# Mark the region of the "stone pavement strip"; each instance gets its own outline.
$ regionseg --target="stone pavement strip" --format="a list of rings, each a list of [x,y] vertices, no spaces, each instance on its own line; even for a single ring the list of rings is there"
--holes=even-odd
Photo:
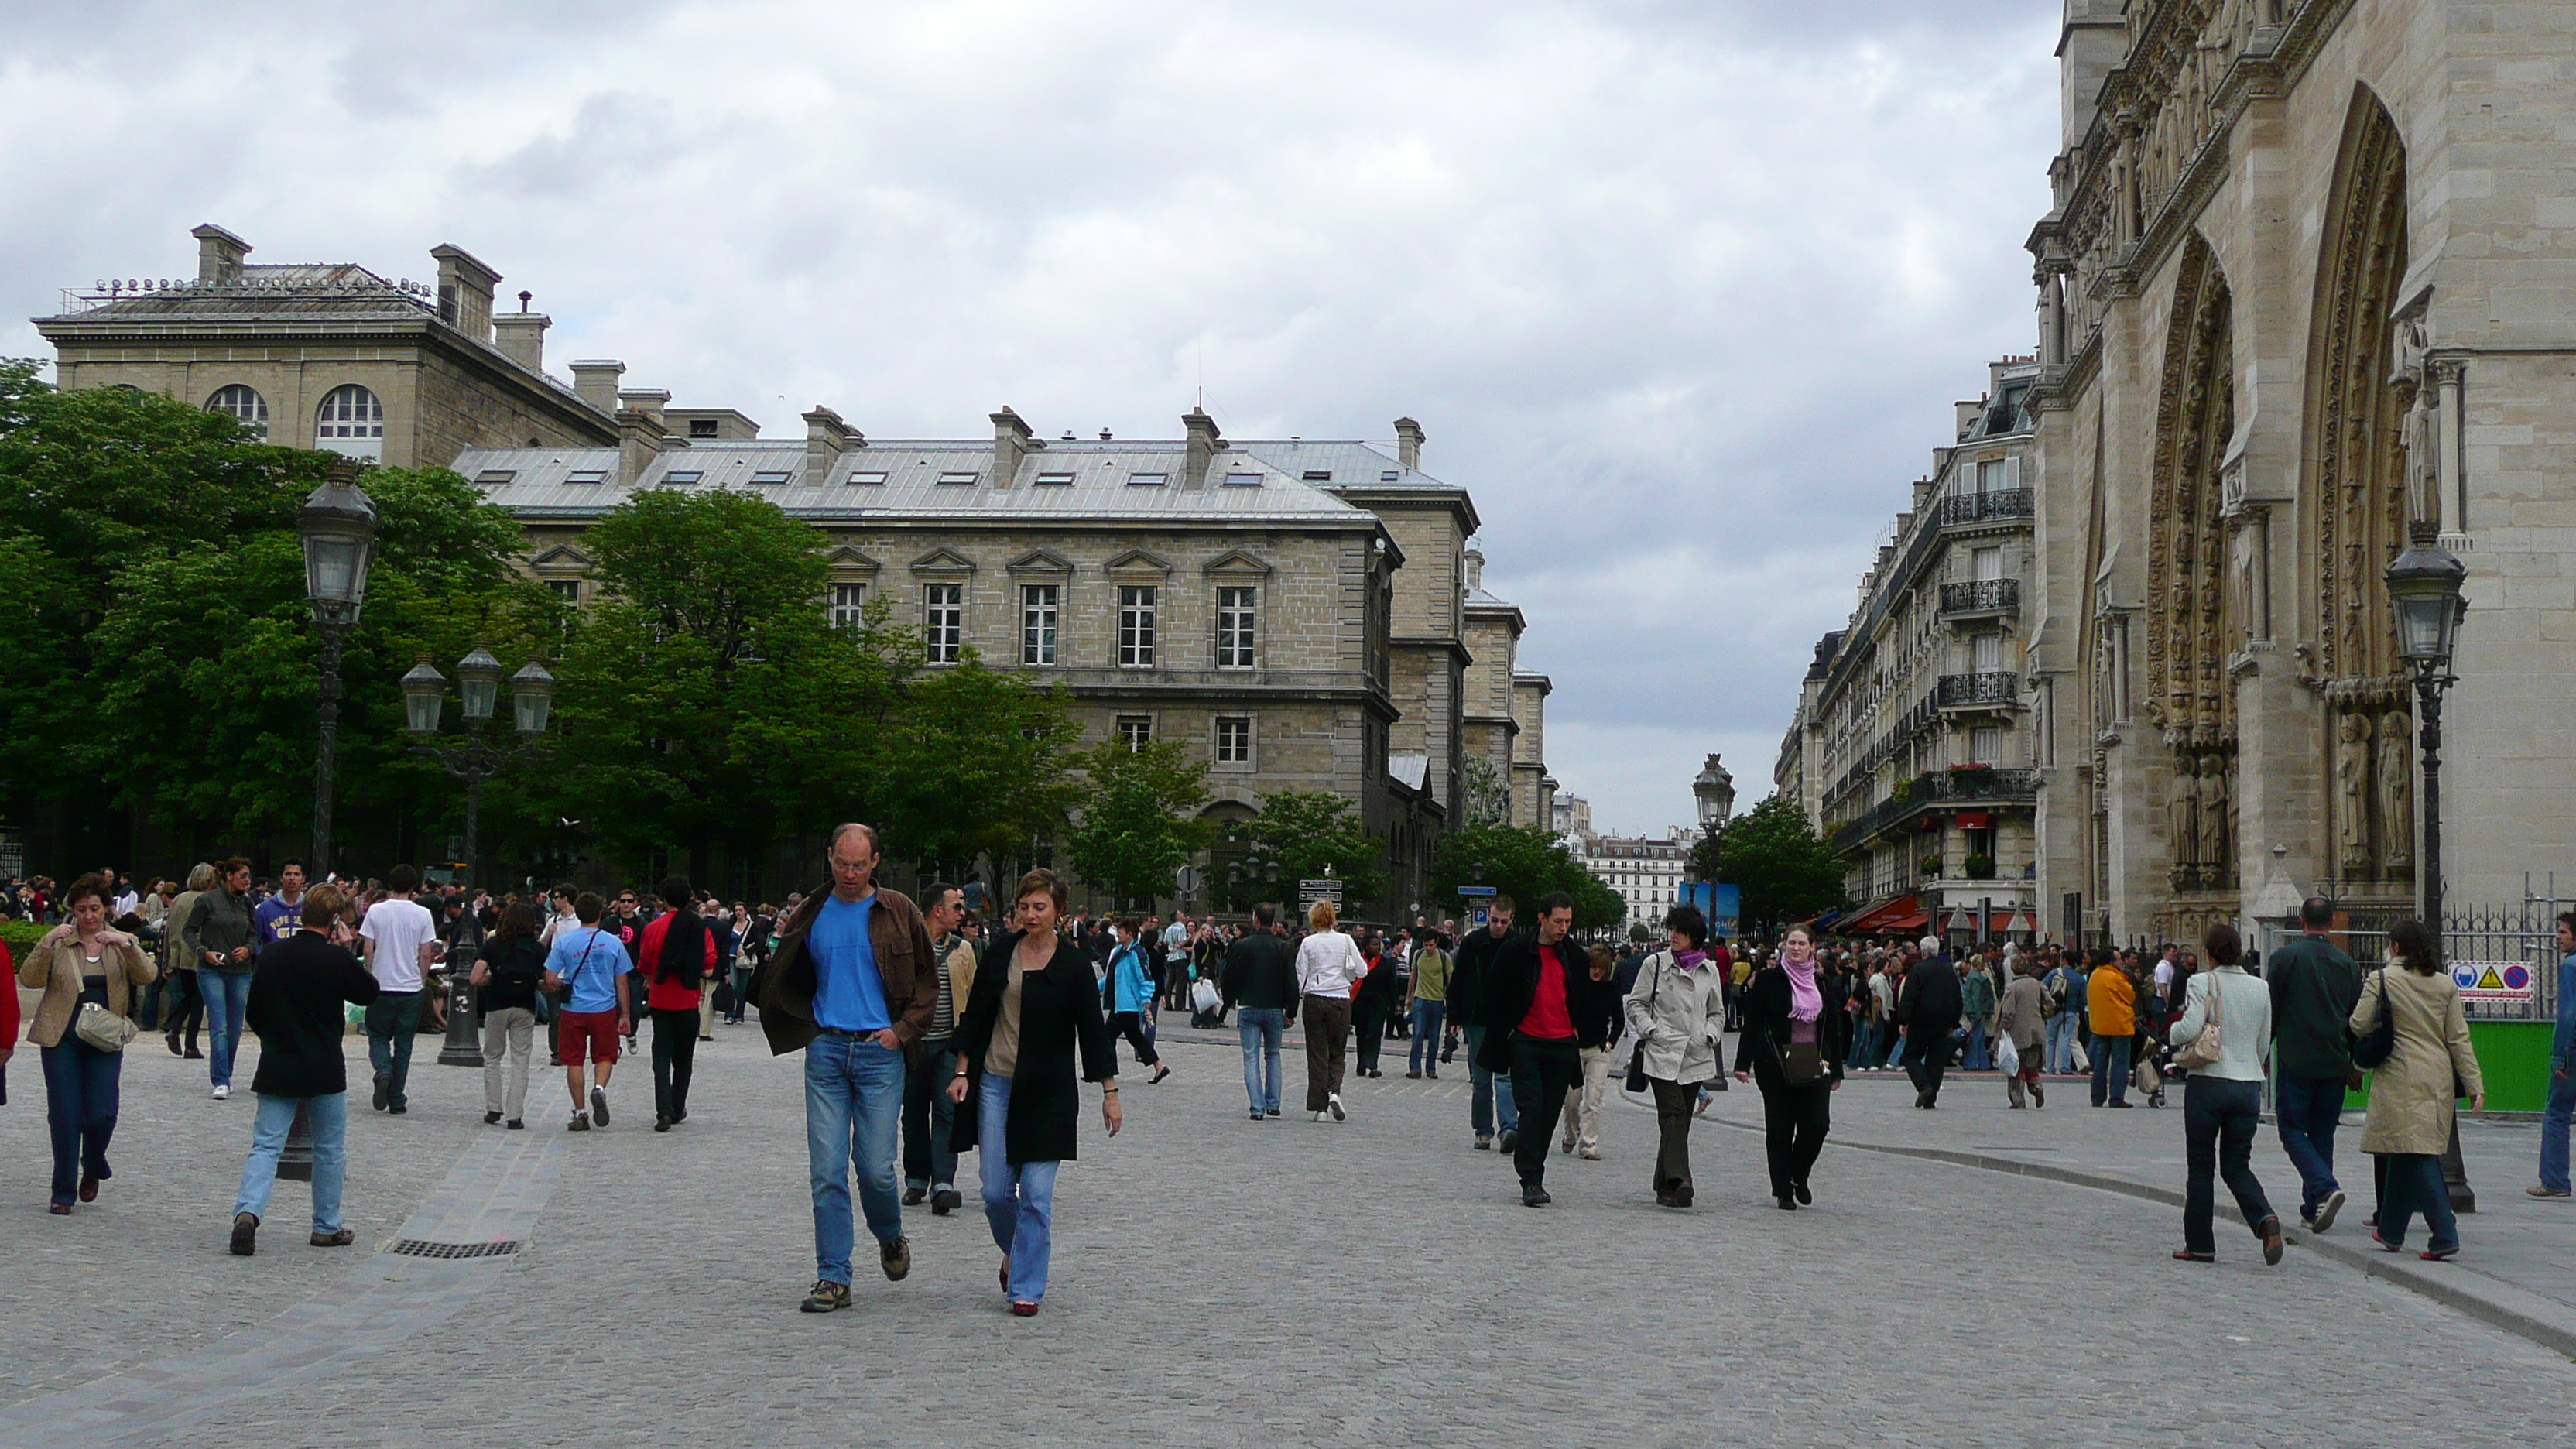
[[[348,1213],[372,1248],[416,1231],[526,1233],[527,1248],[492,1265],[335,1256],[286,1231],[251,1260],[223,1252],[225,1213],[248,1133],[247,1103],[206,1103],[200,1066],[145,1054],[132,1062],[110,1194],[67,1220],[44,1215],[41,1090],[0,1113],[0,1159],[17,1164],[0,1200],[0,1248],[14,1311],[0,1319],[0,1392],[10,1439],[64,1449],[90,1444],[647,1446],[734,1443],[974,1445],[1788,1444],[2114,1446],[2576,1443],[2576,1366],[2536,1345],[2310,1252],[2271,1269],[2233,1245],[2214,1268],[2171,1263],[2174,1210],[2137,1198],[1861,1149],[1828,1152],[1810,1211],[1773,1209],[1749,1135],[1705,1126],[1694,1135],[1700,1205],[1678,1213],[1651,1204],[1652,1117],[1621,1105],[1605,1116],[1601,1163],[1551,1156],[1552,1209],[1519,1207],[1508,1162],[1470,1149],[1463,1063],[1435,1082],[1352,1081],[1349,1123],[1247,1122],[1231,1035],[1165,1031],[1175,1077],[1154,1088],[1127,1074],[1128,1129],[1112,1141],[1087,1117],[1059,1193],[1054,1280],[1040,1317],[1006,1315],[967,1159],[967,1213],[905,1212],[915,1268],[900,1285],[862,1272],[849,1312],[796,1313],[813,1268],[799,1069],[740,1027],[703,1048],[690,1121],[653,1135],[640,1063],[619,1074],[614,1129],[567,1137],[559,1083],[532,1104],[525,1135],[481,1127],[478,1074],[420,1064],[408,1117],[355,1115]],[[1848,1140],[1890,1134],[1885,1083],[1857,1082],[1836,1100]],[[552,1159],[556,1185],[541,1197],[534,1158],[504,1168],[486,1144]],[[2180,1134],[2170,1114],[2138,1113],[2122,1129]],[[302,1203],[287,1185],[271,1220],[295,1223]],[[1303,1065],[1291,1039],[1288,1102],[1299,1100]],[[78,1419],[69,1400],[126,1418]],[[1749,1091],[1714,1110],[1749,1116]]]

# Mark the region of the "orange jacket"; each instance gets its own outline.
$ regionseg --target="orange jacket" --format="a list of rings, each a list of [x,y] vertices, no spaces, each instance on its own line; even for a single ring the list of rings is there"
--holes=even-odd
[[[2096,1035],[2116,1038],[2133,1035],[2137,1027],[2134,1012],[2135,990],[2131,982],[2115,963],[2097,968],[2090,976],[2088,984],[2088,1013],[2091,1031]]]

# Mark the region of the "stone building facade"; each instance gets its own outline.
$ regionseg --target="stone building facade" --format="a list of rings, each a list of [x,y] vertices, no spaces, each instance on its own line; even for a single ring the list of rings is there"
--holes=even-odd
[[[1674,826],[1664,838],[1580,834],[1569,839],[1570,848],[1588,871],[1618,894],[1626,910],[1617,927],[1622,932],[1638,924],[1660,934],[1664,921],[1679,902],[1678,892],[1688,870],[1688,856],[1697,836],[1692,830]]]
[[[1812,806],[1818,828],[1847,867],[1846,892],[1860,907],[1857,930],[1913,931],[1930,924],[1974,931],[1981,911],[1993,913],[1982,933],[1996,933],[2034,904],[2040,719],[2023,687],[2027,638],[2022,588],[2033,567],[2032,420],[2025,404],[2040,368],[2027,356],[1992,363],[1983,396],[1956,406],[1956,437],[1938,449],[1865,577],[1849,624],[1821,641],[1775,775],[1775,786]]]
[[[2576,667],[2576,211],[2565,180],[2576,160],[2576,33],[2564,4],[2422,0],[2068,0],[2063,39],[2064,147],[2051,167],[2053,206],[2030,236],[2039,292],[2039,377],[2032,390],[2040,526],[2027,674],[2043,725],[2039,865],[2052,927],[2185,938],[2213,920],[2277,915],[2305,891],[2324,890],[2359,914],[2405,914],[2418,898],[2421,853],[2414,698],[2398,661],[2383,568],[2419,529],[2465,561],[2470,575],[2447,718],[2444,841],[2452,901],[2515,901],[2527,870],[2552,868],[2576,851],[2576,728],[2558,707]]]

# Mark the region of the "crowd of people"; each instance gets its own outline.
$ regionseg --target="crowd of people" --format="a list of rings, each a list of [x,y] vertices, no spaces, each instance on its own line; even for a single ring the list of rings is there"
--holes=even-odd
[[[2458,1099],[2482,1106],[2484,1088],[2457,991],[2420,923],[2393,927],[2386,962],[2366,973],[2331,941],[2332,903],[2307,901],[2303,929],[2262,972],[2229,926],[2155,953],[1995,942],[1952,955],[1938,938],[1880,947],[1821,941],[1804,925],[1734,951],[1687,905],[1669,914],[1663,939],[1588,944],[1574,934],[1571,897],[1550,894],[1520,931],[1513,899],[1494,897],[1482,921],[1345,930],[1331,902],[1313,903],[1299,932],[1266,904],[1238,923],[1070,913],[1065,883],[1044,869],[1024,876],[988,931],[982,883],[928,883],[915,899],[878,885],[876,833],[855,823],[833,832],[823,888],[755,909],[666,879],[657,890],[490,895],[398,865],[381,880],[312,883],[292,860],[267,882],[235,857],[140,887],[111,873],[16,884],[0,895],[49,929],[16,967],[19,986],[41,992],[26,1034],[41,1050],[53,1157],[50,1211],[68,1216],[109,1181],[123,1051],[155,1031],[174,1055],[206,1062],[212,1097],[227,1100],[242,1033],[260,1038],[251,1144],[233,1210],[231,1251],[252,1255],[289,1130],[300,1117],[313,1140],[312,1244],[344,1245],[346,1031],[364,1028],[374,1111],[404,1115],[413,1042],[441,1028],[449,973],[464,972],[481,1025],[486,1125],[521,1131],[538,1042],[566,1077],[568,1132],[609,1127],[615,1069],[650,1020],[654,1132],[687,1122],[697,1044],[754,1013],[769,1048],[802,1054],[817,1277],[800,1306],[825,1313],[850,1302],[852,1241],[864,1219],[890,1280],[910,1273],[903,1208],[958,1211],[960,1154],[973,1151],[1009,1310],[1034,1315],[1047,1289],[1058,1166],[1076,1156],[1083,1082],[1096,1085],[1104,1129],[1120,1130],[1119,1042],[1156,1084],[1173,1075],[1154,1040],[1162,1012],[1238,1031],[1250,1121],[1281,1118],[1284,1032],[1304,1020],[1306,1114],[1316,1123],[1349,1121],[1345,1077],[1380,1077],[1384,1042],[1405,1041],[1405,1077],[1435,1080],[1466,1051],[1470,1147],[1510,1157],[1524,1205],[1546,1207],[1549,1149],[1598,1160],[1601,1114],[1614,1073],[1657,1114],[1651,1189],[1660,1206],[1691,1207],[1690,1125],[1731,1081],[1760,1090],[1770,1194],[1779,1210],[1802,1209],[1845,1077],[1905,1067],[1918,1108],[1937,1111],[1949,1065],[1999,1070],[2010,1109],[2044,1109],[2048,1077],[2088,1078],[2093,1106],[2160,1105],[2180,1077],[2188,1169],[2181,1261],[2213,1259],[2215,1184],[2224,1181],[2268,1262],[2282,1255],[2283,1224],[2248,1165],[2269,1079],[2307,1230],[2330,1231],[2346,1201],[2333,1150],[2347,1080],[2375,1072],[2361,1149],[2374,1159],[2372,1238],[2395,1252],[2420,1214],[2433,1261],[2460,1250],[2438,1165]],[[2567,1197],[2568,1070],[2576,1048],[2576,912],[2560,921],[2561,991],[2537,1197]],[[0,1073],[19,1034],[17,993],[0,991]]]

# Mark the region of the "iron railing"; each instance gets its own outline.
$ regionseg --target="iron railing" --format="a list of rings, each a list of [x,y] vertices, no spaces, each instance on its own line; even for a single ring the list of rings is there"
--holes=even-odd
[[[1980,612],[2018,610],[2020,603],[2020,580],[2015,577],[1944,583],[1941,587],[1940,612],[1945,615]]]
[[[1938,806],[2035,802],[2040,786],[2040,772],[2029,769],[1974,769],[1925,773],[1900,786],[1894,794],[1834,829],[1830,845],[1837,854],[1846,854],[1882,832],[1920,812]]]
[[[2020,693],[2020,675],[2013,671],[1982,671],[1968,674],[1944,675],[1939,679],[1936,692],[1937,707],[1944,708],[2009,706],[2018,702]]]

